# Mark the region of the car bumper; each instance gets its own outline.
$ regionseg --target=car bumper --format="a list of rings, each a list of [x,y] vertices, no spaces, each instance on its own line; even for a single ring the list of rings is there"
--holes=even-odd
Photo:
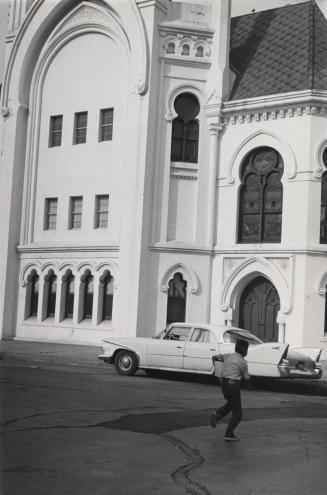
[[[100,360],[101,360],[106,363],[112,363],[112,357],[107,355],[108,354],[101,354],[96,357]]]
[[[288,363],[283,363],[278,366],[278,369],[281,377],[284,378],[293,378],[316,379],[320,379],[322,376],[322,370],[320,366],[321,365],[316,365],[314,368],[310,369],[306,369],[302,370],[295,368],[290,367]]]

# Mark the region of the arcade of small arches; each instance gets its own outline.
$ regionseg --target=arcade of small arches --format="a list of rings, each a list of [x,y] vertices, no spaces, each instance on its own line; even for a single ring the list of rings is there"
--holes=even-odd
[[[89,267],[84,267],[80,273],[71,267],[67,267],[62,271],[53,268],[49,268],[43,272],[37,267],[30,267],[24,278],[25,293],[24,320],[35,319],[39,322],[53,322],[58,323],[68,321],[78,324],[85,320],[93,325],[112,320],[114,292],[115,288],[113,276],[109,268],[104,268],[99,272],[95,272]]]

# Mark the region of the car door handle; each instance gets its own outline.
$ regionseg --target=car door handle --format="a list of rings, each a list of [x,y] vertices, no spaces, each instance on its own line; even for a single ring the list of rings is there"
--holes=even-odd
[[[182,346],[177,346],[177,348],[182,349],[184,347]]]
[[[210,348],[210,351],[216,351],[216,348]]]

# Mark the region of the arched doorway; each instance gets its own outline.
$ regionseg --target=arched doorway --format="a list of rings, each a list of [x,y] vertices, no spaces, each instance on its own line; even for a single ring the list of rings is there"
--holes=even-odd
[[[183,278],[182,273],[175,273],[173,277],[169,282],[167,309],[167,324],[174,322],[185,322],[186,302],[186,290],[187,282]]]
[[[265,342],[271,342],[278,341],[278,333],[277,314],[280,308],[280,300],[276,289],[270,281],[263,277],[259,276],[250,282],[245,288],[241,296],[239,314],[239,326],[253,333]]]

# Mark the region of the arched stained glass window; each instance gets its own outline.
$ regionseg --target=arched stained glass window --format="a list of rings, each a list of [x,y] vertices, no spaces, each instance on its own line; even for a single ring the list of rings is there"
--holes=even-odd
[[[320,243],[327,244],[327,170],[322,174],[321,183],[321,203],[320,224]],[[327,169],[327,148],[324,149],[323,156],[323,162]]]
[[[271,148],[263,147],[254,150],[246,157],[241,170],[241,181],[239,205],[239,216],[238,239],[238,243],[277,242],[281,241],[283,191],[281,180],[283,172],[283,162],[281,157],[277,151]]]
[[[171,160],[174,161],[196,163],[198,158],[199,123],[196,117],[198,115],[200,108],[197,98],[192,93],[182,93],[175,100],[174,106],[175,110],[178,115],[173,122],[172,129]]]

